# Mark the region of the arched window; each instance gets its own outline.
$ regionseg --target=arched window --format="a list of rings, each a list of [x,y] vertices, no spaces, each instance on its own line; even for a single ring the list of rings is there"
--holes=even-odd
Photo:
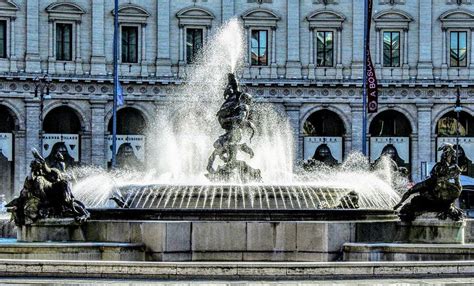
[[[10,109],[0,104],[0,194],[4,194],[7,195],[7,199],[10,199],[13,195],[14,191],[13,187],[14,181],[14,135],[13,133],[16,128],[15,123],[15,119]]]
[[[81,126],[81,122],[76,111],[72,108],[68,106],[61,106],[53,109],[47,113],[43,121],[42,149],[42,153],[49,164],[54,166],[56,163],[56,157],[59,152],[62,155],[66,164],[66,167],[70,167],[76,165],[80,162],[80,134],[82,130]]]
[[[369,128],[370,138],[370,158],[371,162],[376,161],[382,154],[389,153],[394,156],[393,158],[399,166],[407,167],[409,169],[411,157],[410,152],[410,137],[412,130],[410,122],[405,115],[400,112],[393,110],[386,110],[376,115],[372,121]]]
[[[470,176],[474,176],[474,167],[473,163],[474,159],[474,116],[462,110],[459,115],[459,121],[457,115],[454,111],[450,111],[441,117],[436,124],[436,128],[437,140],[436,144],[437,149],[446,143],[453,144],[457,148],[459,157],[458,161],[460,166],[463,170],[463,174]],[[441,151],[437,151],[437,160],[439,160],[441,155]]]
[[[145,135],[146,129],[146,122],[142,113],[137,109],[129,107],[121,108],[117,113],[117,130],[116,153],[117,167],[121,168],[137,170],[143,170],[145,159],[145,149],[146,139]],[[108,124],[108,129],[109,133],[108,140],[109,145],[108,156],[108,162],[110,163],[112,159],[112,137],[113,119],[111,118]]]
[[[345,130],[344,124],[340,117],[335,112],[325,109],[313,112],[303,124],[304,148],[304,159],[314,159],[332,165],[343,162],[343,149]]]

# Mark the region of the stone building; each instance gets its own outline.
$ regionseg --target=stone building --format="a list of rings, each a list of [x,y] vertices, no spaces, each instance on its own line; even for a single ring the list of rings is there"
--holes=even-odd
[[[120,68],[127,104],[119,110],[119,152],[132,152],[141,163],[146,157],[144,127],[165,104],[174,98],[172,91],[174,86],[182,84],[186,70],[196,52],[219,25],[232,17],[240,18],[246,33],[248,47],[242,80],[259,100],[271,102],[287,112],[294,130],[295,148],[298,159],[306,159],[328,147],[333,158],[340,161],[353,150],[362,150],[362,78],[364,10],[361,0],[121,0],[118,14],[120,25]],[[31,159],[30,148],[37,147],[48,158],[58,151],[66,153],[69,164],[92,164],[105,167],[110,159],[109,139],[112,98],[113,1],[99,0],[0,0],[0,192],[8,195],[20,189]],[[424,175],[428,166],[437,160],[437,148],[442,142],[454,140],[457,120],[453,112],[456,87],[460,87],[463,110],[460,114],[461,145],[471,168],[474,157],[474,3],[470,0],[375,0],[370,45],[380,86],[379,112],[368,117],[368,144],[372,161],[378,158],[383,150],[392,147],[396,149],[400,162],[410,167],[414,179]],[[35,78],[45,74],[50,78],[49,93],[44,87],[35,88]]]

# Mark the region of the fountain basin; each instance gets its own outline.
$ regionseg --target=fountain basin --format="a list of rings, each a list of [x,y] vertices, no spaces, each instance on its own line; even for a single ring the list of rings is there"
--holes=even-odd
[[[252,209],[265,210],[285,210],[290,209],[299,210],[340,209],[391,209],[399,198],[398,194],[384,190],[365,189],[361,190],[348,187],[335,186],[327,184],[266,185],[262,184],[248,185],[232,185],[228,184],[216,185],[179,185],[151,184],[149,185],[129,185],[121,186],[116,189],[116,196],[120,197],[123,204],[130,208],[145,209],[235,209],[248,210]],[[93,197],[79,197],[89,208],[104,208],[104,197]],[[358,198],[357,202],[351,201],[347,195],[352,191],[356,191]]]

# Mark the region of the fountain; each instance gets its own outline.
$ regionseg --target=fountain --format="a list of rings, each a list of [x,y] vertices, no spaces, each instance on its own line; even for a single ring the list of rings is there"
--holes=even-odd
[[[30,241],[58,240],[79,242],[120,243],[112,246],[130,254],[98,259],[178,261],[202,260],[275,261],[333,261],[342,259],[343,249],[349,249],[345,257],[351,259],[349,243],[395,239],[399,223],[393,208],[400,200],[399,190],[404,190],[407,182],[395,169],[389,158],[380,159],[374,167],[361,154],[353,153],[339,166],[317,165],[310,173],[293,167],[293,134],[286,116],[276,108],[258,98],[254,99],[238,81],[244,59],[244,43],[241,25],[237,20],[230,20],[218,31],[195,60],[196,64],[187,68],[187,83],[173,92],[176,96],[172,104],[158,111],[156,121],[148,131],[148,167],[146,172],[119,170],[108,172],[91,167],[68,170],[69,178],[76,181],[73,188],[74,196],[85,205],[90,213],[90,220],[86,223],[54,221],[36,223],[18,235],[19,240]],[[45,227],[56,234],[45,236]]]
[[[123,207],[124,212],[131,209],[148,213],[152,210],[191,210],[195,209],[220,210],[299,210],[313,213],[326,210],[360,209],[369,213],[384,213],[393,218],[393,211],[388,212],[399,199],[399,195],[392,185],[393,180],[390,168],[385,166],[376,171],[371,171],[366,158],[358,154],[352,154],[341,167],[321,169],[309,175],[293,170],[293,134],[286,116],[271,105],[253,97],[239,84],[237,75],[241,73],[244,60],[244,41],[241,23],[234,19],[225,24],[213,37],[195,60],[197,64],[187,69],[187,84],[173,92],[187,98],[183,101],[179,98],[164,110],[158,112],[156,121],[148,132],[147,140],[152,146],[149,156],[149,171],[145,174],[124,173],[110,174],[93,170],[76,184],[73,193],[90,208],[105,209],[112,207]],[[357,193],[357,201],[349,201],[350,192]],[[118,205],[110,203],[110,196]],[[225,134],[219,134],[223,128]]]

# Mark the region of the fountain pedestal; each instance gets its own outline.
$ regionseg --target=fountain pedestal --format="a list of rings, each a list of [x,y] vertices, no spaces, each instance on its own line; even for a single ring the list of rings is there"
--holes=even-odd
[[[428,213],[421,216],[411,223],[401,222],[398,226],[397,236],[396,237],[395,242],[412,243],[445,244],[464,244],[464,235],[466,223],[464,221],[440,220],[437,218],[435,213]]]
[[[58,241],[85,241],[85,237],[81,225],[72,218],[63,218],[61,219],[51,218],[39,220],[32,224],[28,225],[24,225],[17,228],[17,240],[20,242],[35,242]]]

